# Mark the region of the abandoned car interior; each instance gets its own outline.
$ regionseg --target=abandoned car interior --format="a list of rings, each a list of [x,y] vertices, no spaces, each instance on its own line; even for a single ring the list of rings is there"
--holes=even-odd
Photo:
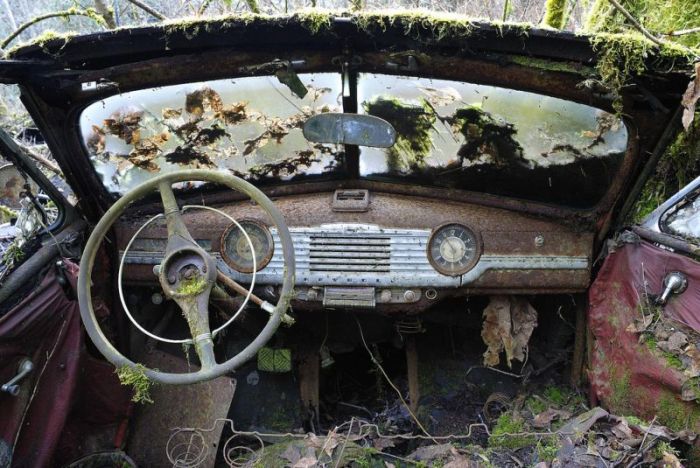
[[[583,463],[575,439],[599,419],[645,444],[647,435],[691,454],[700,425],[700,338],[700,268],[695,259],[700,248],[700,179],[638,224],[629,223],[632,206],[651,170],[681,129],[682,99],[693,74],[691,60],[680,51],[646,45],[644,60],[630,77],[616,77],[609,67],[624,67],[623,38],[583,36],[507,23],[492,24],[409,15],[309,13],[280,17],[255,16],[148,26],[45,41],[16,48],[0,64],[0,83],[19,86],[22,100],[66,180],[60,191],[8,134],[0,129],[0,154],[12,164],[0,176],[7,198],[21,199],[18,219],[0,228],[26,240],[0,276],[0,466],[300,466],[412,466],[407,454],[429,443],[482,447],[460,457],[489,466],[533,466],[540,462]],[[516,407],[535,416],[536,425],[504,427],[504,414]],[[524,387],[550,388],[545,400],[519,397]],[[517,452],[518,435],[536,440],[537,451]],[[584,414],[583,421],[555,405],[565,401]],[[511,456],[483,452],[497,441]],[[544,449],[552,438],[569,441],[553,452]],[[623,463],[642,462],[646,449]]]

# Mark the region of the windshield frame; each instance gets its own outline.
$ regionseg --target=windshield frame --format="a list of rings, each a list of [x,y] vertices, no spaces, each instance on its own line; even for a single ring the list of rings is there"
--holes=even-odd
[[[241,73],[238,69],[242,64],[263,63],[277,59],[295,60],[304,56],[305,62],[296,73],[338,72],[340,65],[334,66],[337,51],[310,48],[291,51],[284,54],[263,51],[247,54],[237,50],[236,59],[231,59],[231,50],[217,50],[193,55],[162,57],[139,63],[127,63],[111,67],[107,73],[103,71],[82,73],[79,82],[106,76],[91,92],[73,91],[71,100],[61,122],[52,121],[52,126],[63,131],[46,139],[65,147],[63,153],[72,154],[65,162],[82,174],[81,183],[92,185],[97,204],[108,207],[115,199],[107,192],[91,165],[78,130],[78,117],[86,105],[119,92],[195,81],[263,75],[267,73]],[[543,74],[541,70],[514,63],[507,79],[495,72],[501,70],[502,63],[491,58],[487,60],[472,56],[460,57],[435,55],[430,73],[418,71],[399,72],[388,62],[393,53],[357,50],[359,65],[348,70],[350,84],[354,84],[358,73],[376,73],[462,81],[532,92],[594,106],[608,112],[613,111],[609,97],[575,86],[581,81],[581,74],[554,72]],[[436,197],[503,207],[537,215],[571,220],[575,223],[591,223],[614,204],[635,166],[640,143],[636,126],[632,124],[635,114],[622,117],[629,134],[628,147],[615,179],[600,202],[592,208],[579,209],[539,202],[532,202],[480,193],[420,187],[390,182],[368,182],[354,178],[318,183],[284,183],[278,186],[268,186],[263,189],[272,196],[333,190],[340,187],[366,188],[403,194]],[[41,118],[42,96],[37,88],[27,86],[25,95],[32,113]],[[359,164],[351,146],[347,146],[346,153],[348,167],[353,175]],[[644,125],[654,138],[663,131],[653,124],[652,119],[642,118]],[[218,67],[206,68],[201,64],[219,63]],[[345,112],[352,112],[352,105],[344,105]],[[229,61],[222,61],[222,57],[229,57]],[[237,199],[234,194],[226,199]]]

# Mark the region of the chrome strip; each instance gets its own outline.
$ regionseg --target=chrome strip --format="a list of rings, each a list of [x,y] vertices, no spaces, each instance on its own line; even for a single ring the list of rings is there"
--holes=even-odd
[[[489,270],[586,270],[590,267],[588,257],[523,255],[483,255],[473,269],[460,277],[444,276],[435,271],[428,261],[425,250],[431,230],[417,229],[383,229],[374,225],[332,224],[309,228],[290,228],[295,248],[296,264],[296,284],[305,286],[424,287],[457,287],[470,284]],[[331,262],[327,271],[311,271],[311,238],[336,237],[340,235],[365,240],[357,247],[376,245],[378,238],[384,239],[389,238],[389,262],[378,262],[374,272],[372,262],[361,263],[349,258],[343,265]],[[276,250],[269,264],[256,275],[256,284],[280,284],[284,267],[279,238],[275,229],[271,229]],[[126,263],[137,264],[159,264],[162,256],[155,252],[131,251]],[[237,281],[246,283],[250,276],[233,270],[222,261],[219,254],[215,253],[220,270]],[[314,250],[314,265],[319,265],[318,250]],[[347,239],[352,244],[356,243],[355,239]]]

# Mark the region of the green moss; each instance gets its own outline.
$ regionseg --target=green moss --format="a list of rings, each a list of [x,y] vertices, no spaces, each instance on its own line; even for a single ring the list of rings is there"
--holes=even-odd
[[[654,210],[671,196],[681,189],[694,179],[700,171],[700,112],[696,112],[693,123],[688,131],[679,133],[673,143],[669,145],[656,166],[653,174],[645,184],[635,205],[630,214],[631,218],[629,222],[640,223]]]
[[[529,397],[526,401],[525,406],[530,410],[533,415],[539,414],[548,409],[548,405],[542,400],[538,398],[533,397]]]
[[[2,256],[2,263],[6,265],[10,264],[14,265],[22,261],[25,257],[25,253],[21,246],[18,244],[17,239],[7,247]]]
[[[620,0],[621,4],[639,21],[650,31],[660,36],[667,32],[697,27],[697,19],[700,15],[700,2],[684,0]],[[632,30],[634,26],[607,0],[595,0],[585,21],[585,29],[592,32],[603,31],[623,32]],[[677,42],[689,47],[696,48],[700,47],[700,32],[672,38]]]
[[[489,447],[496,448],[505,448],[513,450],[536,444],[536,438],[532,435],[522,434],[528,432],[523,418],[507,411],[500,416],[492,430],[488,441]]]
[[[12,219],[17,217],[17,212],[3,205],[0,205],[0,224],[6,223],[10,221]]]
[[[630,373],[625,370],[620,378],[613,372],[610,373],[610,380],[611,394],[609,400],[609,405],[613,411],[619,414],[630,413],[632,409],[629,400],[630,396]]]
[[[556,436],[552,436],[550,437],[544,437],[537,442],[536,449],[539,461],[543,461],[549,463],[553,461],[556,457],[560,447]]]
[[[181,280],[179,284],[176,292],[180,295],[187,296],[195,296],[199,294],[205,290],[208,284],[205,278],[201,276],[194,276],[196,277]]]
[[[428,12],[424,10],[411,11],[403,10],[389,10],[376,12],[360,13],[355,14],[355,22],[360,29],[370,32],[376,29],[383,31],[390,27],[397,26],[402,27],[405,35],[418,39],[423,31],[429,31],[431,39],[439,41],[448,38],[459,38],[468,37],[474,31],[474,24],[472,19],[457,14]]]
[[[565,25],[567,5],[567,0],[546,0],[545,7],[545,12],[542,24],[555,29],[563,29]]]
[[[642,74],[650,68],[659,68],[652,65],[653,62],[662,63],[667,68],[676,61],[687,63],[692,59],[686,50],[673,44],[659,47],[639,33],[633,32],[627,33],[598,33],[590,37],[590,43],[597,56],[596,70],[602,82],[618,96],[613,105],[617,112],[622,112],[622,104],[620,96],[621,90],[630,83],[633,76]]]
[[[150,395],[150,389],[154,383],[146,376],[145,372],[146,368],[142,364],[137,364],[132,367],[125,365],[117,369],[116,372],[122,385],[132,385],[133,393],[131,400],[137,403],[154,403]]]
[[[573,74],[581,76],[589,76],[593,73],[594,69],[574,62],[568,62],[556,61],[524,56],[512,55],[507,58],[513,63],[526,67],[552,72],[557,72]]]
[[[668,365],[678,370],[683,370],[684,366],[682,362],[679,357],[673,354],[668,352],[663,352],[664,356]]]
[[[657,460],[662,460],[665,453],[669,453],[675,455],[673,456],[680,457],[680,452],[672,446],[669,442],[665,441],[659,441],[656,445],[652,450],[652,456]]]
[[[394,98],[381,96],[363,104],[367,113],[385,120],[395,128],[397,136],[396,143],[388,150],[388,165],[391,171],[400,171],[422,166],[425,158],[432,149],[431,131],[436,121],[436,116],[434,112],[424,100],[420,105],[401,101]]]
[[[6,58],[12,58],[19,50],[31,47],[39,47],[44,50],[47,54],[49,53],[48,48],[49,44],[60,41],[62,42],[59,47],[59,49],[64,47],[69,43],[71,39],[78,35],[75,33],[60,33],[50,29],[46,29],[40,34],[28,41],[22,42],[6,50],[5,55]]]
[[[657,410],[658,421],[672,430],[677,431],[687,428],[690,421],[696,418],[695,411],[691,412],[688,411],[688,405],[669,394],[666,394],[659,399]],[[692,429],[694,425],[689,426]]]
[[[302,10],[291,17],[296,18],[301,24],[313,34],[318,34],[318,33],[331,28],[335,16],[337,16],[337,12],[331,10],[311,9],[306,10]]]

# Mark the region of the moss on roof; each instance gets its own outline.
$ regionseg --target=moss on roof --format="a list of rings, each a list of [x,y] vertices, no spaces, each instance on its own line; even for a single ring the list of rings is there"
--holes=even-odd
[[[453,39],[462,39],[470,36],[481,26],[490,25],[498,30],[502,36],[508,34],[528,35],[532,25],[526,23],[492,22],[449,13],[438,13],[425,10],[392,10],[361,12],[315,9],[305,9],[290,15],[243,14],[208,18],[188,18],[166,21],[160,26],[163,30],[166,43],[170,35],[177,32],[190,40],[202,32],[217,31],[243,27],[265,27],[276,26],[283,27],[290,24],[299,24],[313,34],[322,34],[332,29],[335,19],[341,17],[353,22],[359,29],[370,34],[380,33],[390,28],[400,28],[409,37],[418,40],[426,40],[424,32],[431,31],[430,42]],[[673,44],[658,46],[637,33],[612,34],[608,33],[593,33],[587,37],[598,58],[596,68],[597,74],[602,82],[617,94],[630,80],[633,75],[651,71],[667,71],[675,66],[686,70],[690,58],[687,50]],[[39,46],[46,52],[60,50],[75,37],[68,34],[64,35],[48,32],[7,52],[5,56],[18,56],[32,47]],[[535,59],[536,61],[519,61],[520,65],[542,69],[545,62],[557,63],[557,60]],[[573,71],[572,67],[565,67],[556,71]]]

